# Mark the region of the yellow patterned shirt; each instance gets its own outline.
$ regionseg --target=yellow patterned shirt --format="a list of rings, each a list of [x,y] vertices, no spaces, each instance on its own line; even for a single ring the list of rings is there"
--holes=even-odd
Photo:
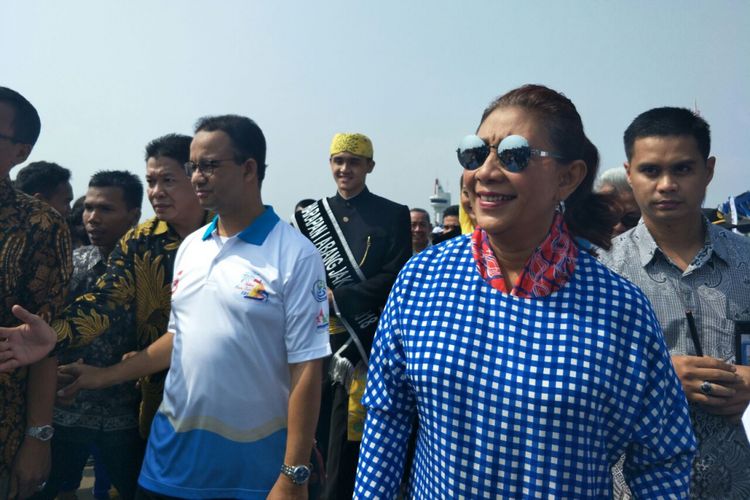
[[[69,231],[62,217],[45,203],[13,189],[10,178],[0,179],[0,289],[2,293],[2,306],[0,310],[0,327],[15,326],[20,322],[11,314],[11,306],[18,304],[48,320],[56,313],[63,304],[71,272],[71,252]],[[0,476],[8,473],[21,442],[26,424],[26,406],[27,368],[22,368],[9,373],[0,373]]]
[[[136,342],[138,350],[142,350],[166,332],[169,316],[174,258],[182,240],[177,232],[165,222],[155,217],[141,224],[124,235],[110,255],[106,271],[89,292],[76,298],[51,324],[58,336],[57,350],[86,345],[109,328],[114,323],[125,320],[129,312],[134,313],[136,325]],[[165,371],[142,380],[141,434],[146,437],[154,414],[161,400]],[[207,213],[206,224],[210,220]]]

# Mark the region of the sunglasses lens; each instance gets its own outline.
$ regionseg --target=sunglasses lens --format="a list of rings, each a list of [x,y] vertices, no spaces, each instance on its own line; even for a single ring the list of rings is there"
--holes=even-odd
[[[482,139],[475,135],[468,135],[462,139],[457,150],[458,161],[466,170],[476,170],[483,164],[489,154],[489,147]]]
[[[527,140],[523,137],[518,135],[511,135],[502,140],[498,146],[498,156],[505,169],[511,172],[519,172],[525,169],[528,165],[529,160],[531,156],[531,150]]]

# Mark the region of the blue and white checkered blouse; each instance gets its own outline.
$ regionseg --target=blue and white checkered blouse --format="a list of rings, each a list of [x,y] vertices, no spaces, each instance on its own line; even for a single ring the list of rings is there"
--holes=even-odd
[[[594,498],[609,497],[611,488],[610,468],[625,450],[629,456],[624,470],[633,493],[646,497],[686,497],[695,442],[683,392],[674,371],[657,321],[648,300],[636,287],[609,271],[586,252],[580,252],[573,278],[559,291],[543,298],[524,299],[503,294],[490,287],[480,276],[472,256],[470,238],[460,237],[417,254],[402,270],[392,290],[375,339],[363,402],[368,411],[357,474],[355,498],[394,498],[403,473],[406,447],[414,413],[419,421],[416,451],[409,480],[410,495],[419,499],[520,497]]]

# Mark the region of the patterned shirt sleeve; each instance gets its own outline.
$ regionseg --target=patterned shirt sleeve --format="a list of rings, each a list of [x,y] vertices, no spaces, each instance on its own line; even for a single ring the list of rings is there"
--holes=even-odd
[[[72,264],[70,234],[67,226],[61,219],[57,218],[46,220],[49,215],[44,211],[33,216],[45,219],[37,221],[41,226],[49,225],[49,231],[34,231],[31,236],[30,247],[34,249],[34,253],[30,261],[34,267],[29,271],[30,277],[28,288],[29,292],[29,302],[23,306],[48,321],[57,313],[64,303],[71,274]]]
[[[640,317],[652,334],[644,336],[646,340],[642,349],[643,361],[647,363],[645,383],[638,406],[640,413],[633,430],[632,443],[627,451],[623,471],[627,482],[635,498],[688,498],[691,465],[696,448],[696,441],[691,427],[686,398],[673,367],[659,324],[647,300],[642,298],[643,309],[646,313]]]
[[[110,255],[105,273],[97,281],[95,286],[88,292],[76,298],[51,324],[58,337],[58,342],[55,351],[87,345],[117,322],[125,321],[135,302],[135,265],[133,261],[137,241],[133,230],[130,230],[120,241]]]
[[[367,385],[362,402],[367,409],[367,415],[361,447],[355,487],[355,498],[395,498],[403,473],[407,445],[412,428],[412,419],[416,412],[415,398],[407,380],[404,347],[401,340],[398,316],[399,288],[398,281],[387,303],[375,337],[367,379]]]

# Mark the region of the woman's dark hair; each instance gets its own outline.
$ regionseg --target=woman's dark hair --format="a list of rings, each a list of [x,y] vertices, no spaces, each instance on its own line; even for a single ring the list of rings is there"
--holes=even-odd
[[[496,109],[504,107],[518,107],[526,110],[538,117],[538,122],[545,127],[554,151],[565,158],[559,161],[568,163],[579,159],[585,162],[587,169],[585,177],[573,193],[565,201],[565,220],[571,232],[576,236],[581,237],[604,249],[610,249],[612,229],[615,224],[616,214],[612,211],[608,196],[593,193],[593,185],[596,178],[599,161],[598,150],[585,135],[581,119],[573,103],[562,94],[541,85],[524,85],[497,98],[485,109],[480,124]]]

